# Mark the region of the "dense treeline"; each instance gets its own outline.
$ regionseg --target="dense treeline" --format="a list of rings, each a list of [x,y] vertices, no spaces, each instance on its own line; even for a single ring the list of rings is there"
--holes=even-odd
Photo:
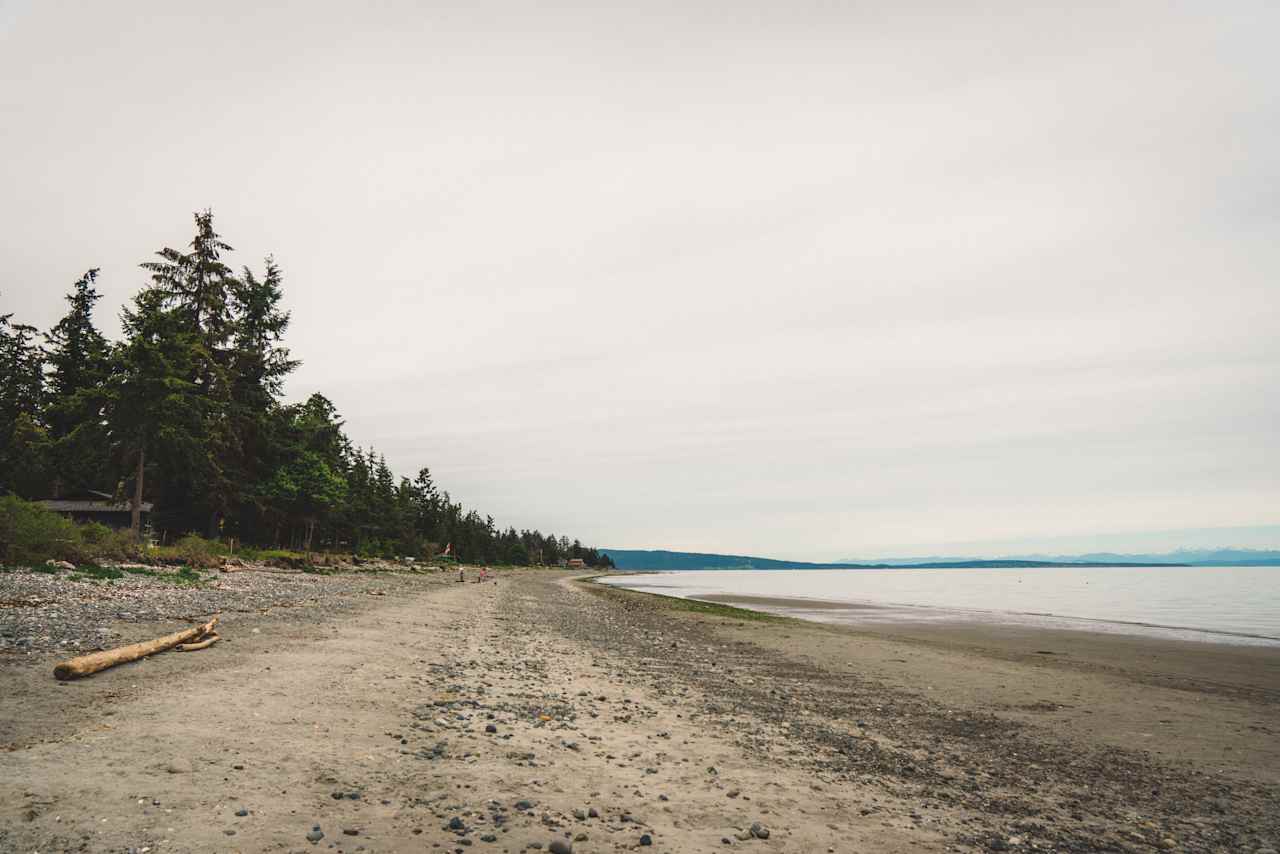
[[[97,270],[89,270],[67,296],[68,313],[47,333],[0,315],[0,489],[30,500],[90,490],[109,492],[136,509],[144,500],[156,504],[151,523],[157,532],[194,533],[264,546],[351,551],[358,554],[431,556],[451,544],[460,560],[547,565],[578,557],[591,566],[609,565],[608,557],[567,537],[497,527],[492,517],[464,508],[436,485],[427,467],[412,478],[394,476],[383,456],[353,445],[332,402],[317,393],[301,404],[281,401],[283,381],[298,365],[283,342],[290,316],[282,307],[282,271],[269,257],[260,276],[246,266],[238,275],[223,260],[232,249],[215,233],[211,212],[195,214],[196,233],[187,252],[166,248],[143,266],[151,280],[122,312],[123,341],[109,342],[94,325]]]

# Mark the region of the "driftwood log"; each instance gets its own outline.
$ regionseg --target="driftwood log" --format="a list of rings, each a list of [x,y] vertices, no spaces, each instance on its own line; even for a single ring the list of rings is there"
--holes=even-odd
[[[179,644],[174,649],[184,652],[196,651],[207,648],[221,639],[219,634],[215,631],[197,640],[196,642]]]
[[[133,661],[167,650],[178,645],[192,642],[213,632],[218,620],[216,616],[206,624],[151,640],[73,658],[55,665],[54,676],[61,681],[86,676],[116,665]]]

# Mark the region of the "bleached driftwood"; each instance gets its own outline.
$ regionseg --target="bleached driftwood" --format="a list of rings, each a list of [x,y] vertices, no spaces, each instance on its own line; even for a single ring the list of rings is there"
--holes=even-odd
[[[221,639],[220,635],[215,631],[193,642],[180,644],[174,649],[185,652],[196,651],[207,648]]]
[[[211,621],[205,624],[151,640],[73,658],[55,665],[54,674],[57,679],[64,680],[86,676],[116,665],[133,661],[167,650],[180,644],[190,643],[211,633],[219,619],[215,616]]]

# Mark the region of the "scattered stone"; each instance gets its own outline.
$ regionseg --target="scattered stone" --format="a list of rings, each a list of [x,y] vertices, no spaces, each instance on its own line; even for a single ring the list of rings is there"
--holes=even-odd
[[[758,822],[751,824],[750,831],[751,836],[760,839],[768,839],[770,835],[769,829]]]
[[[241,808],[234,813],[238,817],[245,817],[249,815],[248,809]]]
[[[552,854],[572,854],[572,845],[568,842],[558,839],[550,842],[548,846],[548,851]]]
[[[652,846],[652,837],[648,834],[642,834],[639,840],[639,846]]]
[[[342,831],[344,835],[349,836],[359,836],[359,830],[354,828],[344,828]]]
[[[316,828],[306,834],[306,839],[314,844],[322,840],[326,836],[323,832],[317,828]]]

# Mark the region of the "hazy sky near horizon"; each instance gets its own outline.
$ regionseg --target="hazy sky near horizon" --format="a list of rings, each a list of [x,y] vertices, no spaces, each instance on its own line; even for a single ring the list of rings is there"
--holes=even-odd
[[[377,447],[402,474],[427,464],[453,496],[516,526],[567,532],[599,545],[829,558],[1061,544],[1179,546],[1178,529],[1276,525],[1280,516],[1280,4],[1268,2],[1063,4],[660,2],[642,4],[141,2],[109,4],[0,1],[0,257],[0,310],[45,328],[63,313],[62,295],[86,267],[101,266],[101,325],[115,335],[119,307],[146,279],[136,265],[158,248],[190,240],[192,211],[210,206],[239,266],[273,253],[284,269],[292,351],[304,364],[288,384],[295,399],[321,390],[339,406],[354,441]]]

